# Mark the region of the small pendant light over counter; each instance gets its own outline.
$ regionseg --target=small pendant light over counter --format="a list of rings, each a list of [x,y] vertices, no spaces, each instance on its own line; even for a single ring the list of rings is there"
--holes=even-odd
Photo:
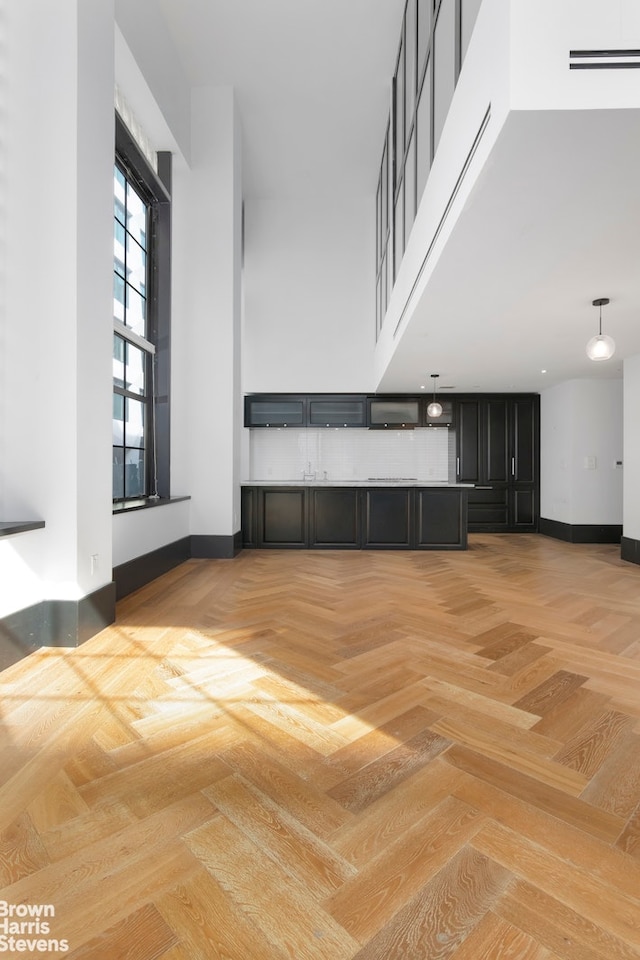
[[[599,307],[599,330],[598,335],[590,339],[586,346],[586,353],[590,360],[597,361],[609,360],[613,355],[615,351],[615,341],[609,336],[602,334],[602,306],[609,304],[610,298],[599,298],[592,301],[592,305]]]
[[[443,411],[442,405],[436,400],[436,382],[439,376],[438,374],[432,374],[431,377],[433,381],[433,400],[428,404],[427,413],[430,418],[436,418],[441,416]]]

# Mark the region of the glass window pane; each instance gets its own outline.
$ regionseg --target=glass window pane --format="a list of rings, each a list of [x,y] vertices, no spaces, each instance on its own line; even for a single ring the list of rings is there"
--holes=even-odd
[[[395,94],[395,153],[398,181],[400,178],[404,155],[404,45],[401,44],[398,66],[396,75]]]
[[[481,4],[481,0],[462,0],[461,13],[461,61],[463,61],[465,56],[470,39]]]
[[[124,497],[124,451],[122,447],[114,447],[112,458],[112,485],[113,491],[112,495],[114,499],[120,499]]]
[[[387,299],[387,270],[386,253],[383,259],[381,268],[380,297],[380,327],[382,327],[386,313]]]
[[[381,183],[379,179],[376,196],[376,266],[380,261],[381,242],[382,230],[381,203]]]
[[[146,355],[142,350],[130,343],[126,343],[126,370],[125,387],[128,391],[142,395],[145,393],[145,377]]]
[[[114,215],[120,222],[124,224],[125,218],[124,209],[125,211],[125,177],[118,167],[114,165]]]
[[[146,299],[139,294],[136,290],[127,285],[126,290],[126,325],[133,331],[142,336],[146,337]]]
[[[124,397],[115,393],[113,395],[113,405],[112,420],[113,446],[122,446],[124,443]]]
[[[408,0],[405,18],[405,75],[406,97],[406,124],[405,143],[409,135],[409,129],[411,125],[415,103],[416,79],[416,0]]]
[[[409,145],[406,162],[405,171],[405,245],[407,244],[415,216],[416,209],[415,196],[415,174],[416,170],[415,157],[415,137],[412,135]]]
[[[125,231],[123,226],[116,220],[114,220],[114,270],[123,277],[125,273]]]
[[[432,5],[433,0],[417,0],[418,10],[418,82],[420,82],[428,51],[430,36],[431,25]]]
[[[455,2],[442,2],[435,27],[434,46],[434,152],[436,150],[453,96],[455,85]]]
[[[146,253],[137,242],[127,235],[127,244],[126,277],[127,281],[141,293],[144,294],[146,286]]]
[[[400,187],[395,209],[395,249],[394,276],[397,277],[404,250],[404,196],[403,192],[404,184],[404,180]]]
[[[144,447],[144,402],[126,398],[125,399],[126,422],[125,425],[126,430],[125,437],[127,446]]]
[[[124,279],[116,273],[114,275],[113,313],[114,319],[115,319],[123,323],[125,322],[125,286]]]
[[[130,183],[127,183],[127,230],[140,245],[146,249],[146,229],[147,209],[146,205],[139,195],[133,188]]]
[[[417,160],[417,205],[419,206],[429,173],[431,164],[431,80],[430,71],[428,67],[418,105],[417,114]]]
[[[382,211],[382,249],[384,249],[388,228],[388,149],[386,140],[383,153],[382,172],[382,199],[381,203]]]
[[[124,340],[120,336],[114,335],[113,342],[113,381],[116,386],[120,387],[124,387],[125,344]]]
[[[129,449],[125,449],[124,482],[125,489],[124,494],[125,497],[140,497],[145,495],[144,451],[137,449]]]

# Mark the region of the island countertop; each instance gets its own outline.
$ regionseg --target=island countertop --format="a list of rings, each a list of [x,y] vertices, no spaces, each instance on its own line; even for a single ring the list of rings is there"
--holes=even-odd
[[[370,479],[356,480],[319,479],[311,480],[274,480],[266,479],[241,481],[241,486],[248,487],[358,487],[364,488],[377,487],[422,487],[438,489],[472,489],[475,484],[463,483],[451,483],[443,481],[430,481],[413,478],[368,478]]]

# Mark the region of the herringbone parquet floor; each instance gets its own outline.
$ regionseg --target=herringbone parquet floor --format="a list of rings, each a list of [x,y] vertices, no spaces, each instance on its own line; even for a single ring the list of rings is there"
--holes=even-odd
[[[76,650],[42,650],[0,674],[2,745],[0,804],[0,914],[19,904],[51,905],[50,935],[68,940],[71,960],[285,960],[631,960],[640,956],[640,567],[620,562],[618,546],[567,545],[539,536],[475,536],[467,553],[253,551],[230,561],[190,561],[119,604],[117,623]]]

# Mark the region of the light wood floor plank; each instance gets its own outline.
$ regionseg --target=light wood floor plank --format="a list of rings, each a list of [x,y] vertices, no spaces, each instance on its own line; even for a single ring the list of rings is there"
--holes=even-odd
[[[55,905],[54,937],[68,938],[72,960],[471,960],[640,960],[640,567],[622,562],[616,545],[569,544],[534,535],[471,535],[467,552],[323,551],[245,551],[232,561],[191,560],[118,603],[117,622],[77,649],[41,650],[0,674],[0,903]]]

